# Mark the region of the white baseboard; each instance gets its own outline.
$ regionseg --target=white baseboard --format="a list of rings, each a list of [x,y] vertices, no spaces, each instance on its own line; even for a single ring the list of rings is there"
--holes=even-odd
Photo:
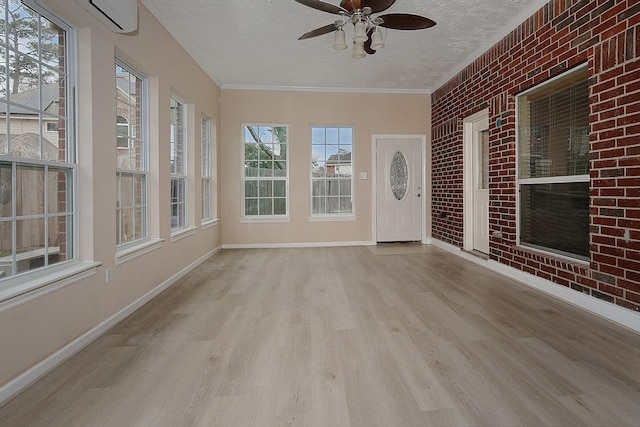
[[[0,406],[21,392],[69,358],[84,348],[152,299],[175,283],[222,248],[218,247],[207,253],[148,292],[70,343],[27,370],[11,381],[0,387]]]
[[[459,256],[510,278],[518,282],[543,292],[615,323],[640,334],[640,314],[633,311],[599,299],[569,288],[492,260],[486,260],[463,251],[458,247],[436,239],[431,239],[431,244]]]
[[[300,248],[323,247],[333,247],[356,246],[371,246],[376,245],[376,242],[370,241],[352,241],[350,242],[316,242],[294,243],[279,243],[257,244],[223,244],[221,249],[259,249],[282,248]]]

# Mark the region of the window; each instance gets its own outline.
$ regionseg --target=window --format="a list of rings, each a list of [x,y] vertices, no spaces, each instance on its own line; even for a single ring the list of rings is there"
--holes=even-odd
[[[186,106],[175,99],[171,97],[170,104],[170,154],[171,186],[171,231],[177,230],[187,226],[187,151]]]
[[[202,221],[205,222],[213,219],[212,198],[212,150],[211,127],[211,119],[205,116],[201,116],[201,137],[202,163],[201,167],[202,181]]]
[[[129,130],[129,123],[126,117],[122,115],[116,115],[116,133],[117,139],[116,144],[117,148],[129,148],[129,138],[133,135],[130,135]],[[119,90],[121,88],[116,88]],[[121,105],[120,107],[125,105]]]
[[[282,217],[288,215],[287,191],[288,183],[288,162],[287,158],[288,132],[288,126],[272,125],[243,125],[244,153],[244,207],[243,211],[245,217]]]
[[[353,186],[352,159],[352,145],[353,131],[352,127],[311,127],[311,212],[312,216],[317,215],[349,215],[353,214],[352,191]]]
[[[56,132],[59,130],[57,121],[55,122],[46,122],[46,131],[49,132]]]
[[[148,171],[148,145],[146,133],[146,78],[121,61],[116,60],[115,69],[116,109],[116,163],[117,200],[116,205],[117,245],[122,245],[148,238],[148,210],[147,193]]]
[[[74,258],[75,213],[73,207],[75,191],[75,156],[72,136],[73,120],[72,102],[67,102],[74,82],[68,71],[74,68],[70,61],[70,28],[45,11],[36,11],[17,1],[0,0],[0,280],[52,266]],[[55,123],[55,127],[50,127],[45,123]]]
[[[589,109],[588,74],[586,67],[582,67],[525,92],[517,97],[518,132],[519,244],[581,259],[588,259],[589,255]]]

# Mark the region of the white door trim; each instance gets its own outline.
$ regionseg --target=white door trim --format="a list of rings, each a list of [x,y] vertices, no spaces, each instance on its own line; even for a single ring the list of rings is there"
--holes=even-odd
[[[473,144],[474,140],[473,129],[473,124],[482,120],[489,118],[489,109],[487,108],[465,118],[463,124],[463,197],[463,249],[471,252],[474,248],[473,235],[473,187],[474,183],[473,178],[474,169]]]
[[[421,208],[422,212],[421,237],[421,242],[427,245],[427,214],[426,205],[427,200],[431,198],[431,189],[427,187],[425,171],[427,146],[426,141],[426,135],[372,135],[371,164],[372,164],[370,177],[371,195],[371,213],[372,241],[377,243],[377,162],[377,143],[379,139],[421,139],[421,171],[422,193]]]

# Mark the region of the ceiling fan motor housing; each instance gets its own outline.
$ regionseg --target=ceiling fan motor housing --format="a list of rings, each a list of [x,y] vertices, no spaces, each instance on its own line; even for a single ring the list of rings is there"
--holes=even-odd
[[[340,4],[340,7],[350,12],[352,12],[355,10],[362,9],[361,0],[342,0]]]

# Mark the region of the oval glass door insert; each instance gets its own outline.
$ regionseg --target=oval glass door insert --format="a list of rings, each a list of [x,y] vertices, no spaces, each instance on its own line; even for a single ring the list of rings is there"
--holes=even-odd
[[[408,169],[406,159],[403,153],[399,151],[397,151],[392,158],[390,170],[390,181],[392,193],[397,200],[402,200],[406,195],[408,179]]]

